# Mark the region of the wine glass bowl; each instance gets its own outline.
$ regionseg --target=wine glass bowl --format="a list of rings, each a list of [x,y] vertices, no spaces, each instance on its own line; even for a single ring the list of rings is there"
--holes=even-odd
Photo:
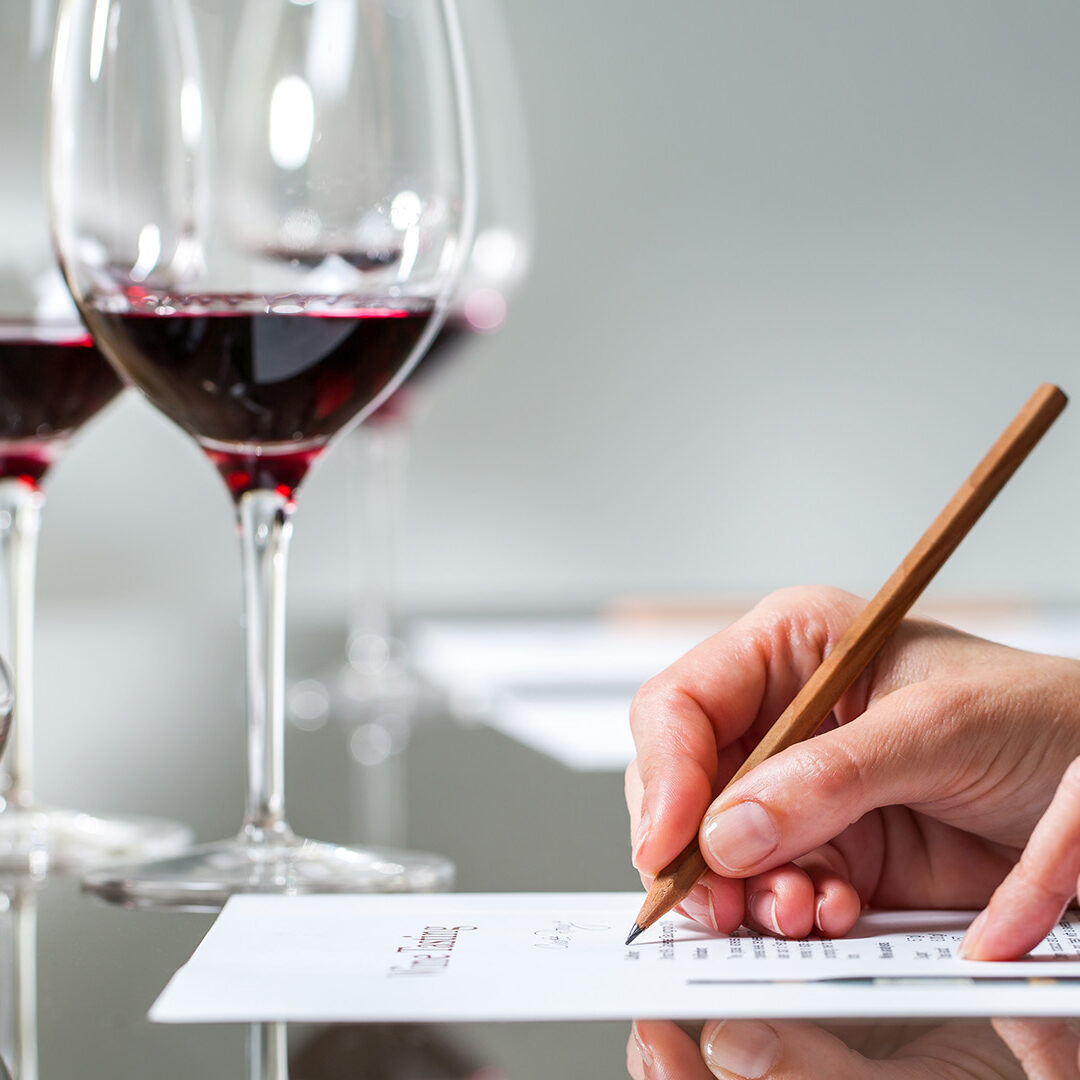
[[[285,562],[297,487],[332,439],[379,407],[437,334],[471,237],[473,207],[467,94],[452,0],[253,0],[226,10],[212,0],[147,0],[123,5],[105,0],[64,0],[54,62],[50,150],[51,204],[57,250],[66,279],[95,340],[120,372],[201,447],[234,498],[240,530],[244,585],[248,730],[248,798],[241,834],[164,863],[124,868],[86,878],[90,888],[125,903],[215,906],[233,892],[437,888],[449,884],[453,867],[439,856],[342,848],[295,837],[284,817],[283,744]]]
[[[2,758],[7,746],[11,730],[14,705],[14,688],[11,672],[6,662],[0,659],[0,758]]]
[[[513,46],[499,0],[457,0],[473,95],[473,125],[477,167],[476,228],[444,324],[406,381],[349,440],[349,532],[356,580],[350,600],[345,661],[319,676],[327,711],[348,733],[355,760],[362,765],[385,763],[408,744],[413,719],[421,714],[445,715],[446,705],[415,671],[398,609],[399,569],[397,558],[405,514],[406,488],[413,429],[424,413],[444,369],[504,324],[510,303],[528,273],[534,237],[533,206],[526,123],[514,59]],[[366,808],[356,816],[369,822],[388,817],[377,806],[380,796],[371,769],[362,769],[360,801]]]
[[[10,742],[0,775],[0,871],[38,875],[55,868],[82,868],[106,861],[177,850],[190,841],[191,830],[175,823],[140,817],[103,817],[41,804],[33,786],[34,698],[33,627],[37,538],[51,470],[70,445],[73,435],[119,394],[122,385],[91,340],[57,268],[49,230],[42,165],[42,136],[55,10],[50,0],[30,5],[17,5],[6,13],[0,88],[9,104],[0,120],[0,133],[5,148],[0,215],[0,591],[3,595],[0,646],[12,664],[14,699],[4,724],[11,724]]]

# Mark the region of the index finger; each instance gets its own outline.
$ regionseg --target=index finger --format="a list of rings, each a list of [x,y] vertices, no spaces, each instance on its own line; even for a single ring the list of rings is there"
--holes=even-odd
[[[653,875],[669,863],[695,836],[707,807],[744,759],[764,729],[777,718],[862,606],[857,598],[839,590],[793,589],[774,594],[732,625],[704,642],[641,687],[632,704],[630,720],[637,752],[637,767],[642,787],[640,819],[634,843],[635,866]]]

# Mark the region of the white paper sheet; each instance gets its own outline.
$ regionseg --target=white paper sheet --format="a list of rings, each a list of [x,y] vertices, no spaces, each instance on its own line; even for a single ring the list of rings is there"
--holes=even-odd
[[[972,913],[877,913],[865,917],[849,937],[835,941],[787,942],[743,932],[728,937],[714,935],[680,917],[666,918],[627,947],[623,942],[643,897],[636,894],[468,894],[280,897],[240,896],[231,900],[190,961],[175,975],[149,1015],[161,1022],[332,1021],[429,1021],[751,1017],[1068,1015],[1080,1009],[1080,919],[1065,921],[1027,960],[1007,964],[982,964],[958,959],[955,953]]]

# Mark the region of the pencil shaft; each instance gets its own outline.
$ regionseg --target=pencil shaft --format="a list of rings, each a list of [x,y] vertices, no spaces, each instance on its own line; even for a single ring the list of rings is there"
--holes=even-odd
[[[880,648],[964,537],[1068,403],[1062,390],[1046,383],[1037,390],[905,558],[861,613],[729,782],[733,783],[765,760],[813,734]],[[656,877],[636,921],[642,931],[683,899],[707,867],[696,838]]]

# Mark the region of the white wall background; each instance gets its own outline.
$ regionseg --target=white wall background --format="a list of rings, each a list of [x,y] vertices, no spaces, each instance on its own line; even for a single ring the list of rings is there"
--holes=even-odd
[[[1057,380],[1080,396],[1080,139],[1080,7],[1063,1],[916,0],[912,2],[729,0],[553,0],[505,5],[518,58],[536,174],[535,267],[502,332],[483,342],[438,384],[415,442],[403,574],[412,606],[587,605],[626,591],[757,592],[785,583],[820,579],[867,591],[886,575],[1038,381]],[[227,502],[216,476],[178,434],[133,399],[101,418],[55,475],[40,564],[45,601],[106,597],[155,606],[204,591],[234,600],[237,569]],[[1080,595],[1080,412],[1069,412],[941,576],[938,590]],[[339,601],[346,559],[342,502],[350,497],[340,448],[315,471],[302,498],[291,570],[296,604],[329,611]]]
[[[754,0],[507,0],[535,162],[536,248],[532,274],[503,329],[437,383],[415,443],[403,571],[408,603],[418,609],[523,606],[583,608],[627,592],[756,593],[801,580],[829,581],[865,593],[881,582],[1039,381],[1056,380],[1079,398],[939,578],[938,593],[1020,593],[1042,598],[1080,598],[1080,6],[1066,0]],[[133,726],[150,684],[170,686],[169,705],[205,726],[204,706],[232,716],[239,700],[238,563],[228,501],[217,476],[178,432],[132,397],[93,423],[54,474],[41,545],[43,728],[123,685],[122,714]],[[298,616],[343,622],[348,488],[340,447],[316,469],[300,499],[290,597]],[[118,719],[102,704],[79,736],[92,753]],[[187,735],[157,724],[155,739],[181,755]]]

